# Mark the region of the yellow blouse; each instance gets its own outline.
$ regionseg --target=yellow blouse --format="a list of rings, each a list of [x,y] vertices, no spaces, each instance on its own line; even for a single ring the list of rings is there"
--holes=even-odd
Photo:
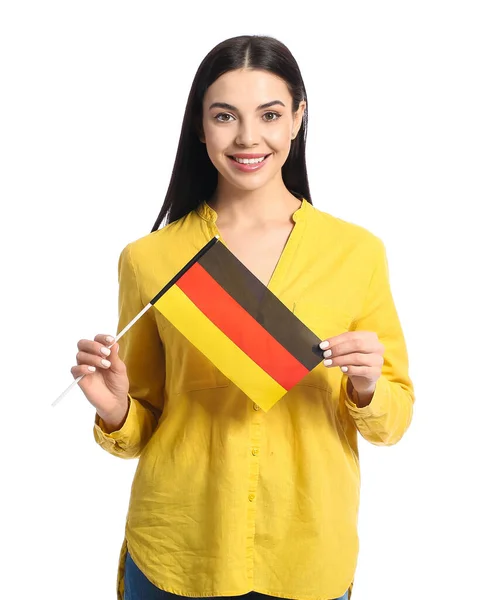
[[[255,591],[275,597],[302,600],[325,600],[339,597],[352,588],[358,552],[357,525],[360,485],[357,432],[375,445],[392,445],[401,439],[412,418],[414,395],[404,337],[391,294],[384,243],[370,231],[322,212],[304,200],[293,216],[295,225],[268,286],[321,340],[353,329],[375,331],[385,347],[384,366],[370,405],[359,409],[348,395],[347,378],[339,368],[318,366],[266,413],[252,402],[152,307],[120,340],[120,355],[126,365],[130,383],[129,414],[120,430],[109,433],[95,414],[94,439],[104,450],[120,458],[139,458],[133,482],[117,576],[117,598],[123,600],[126,550],[154,586],[175,594],[194,597],[233,596]],[[127,245],[119,257],[119,332],[217,231],[215,212],[205,203],[184,218]]]

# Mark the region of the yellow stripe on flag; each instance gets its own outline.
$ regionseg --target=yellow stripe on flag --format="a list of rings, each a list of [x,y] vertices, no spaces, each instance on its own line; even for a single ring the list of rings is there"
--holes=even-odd
[[[287,391],[261,368],[212,322],[208,319],[184,293],[176,284],[166,292],[154,305],[164,316],[226,376],[265,411],[269,410]]]

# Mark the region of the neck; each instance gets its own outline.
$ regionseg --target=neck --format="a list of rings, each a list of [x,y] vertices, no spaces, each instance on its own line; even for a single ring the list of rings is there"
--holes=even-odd
[[[214,195],[209,201],[209,205],[218,213],[218,221],[229,221],[233,223],[254,222],[261,223],[289,219],[294,212],[300,207],[301,201],[288,191],[281,178],[270,182],[262,188],[250,191],[238,189],[232,186],[226,181],[219,178],[218,186]]]

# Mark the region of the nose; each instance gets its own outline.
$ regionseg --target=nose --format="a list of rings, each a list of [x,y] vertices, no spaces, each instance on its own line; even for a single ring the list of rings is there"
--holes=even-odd
[[[249,147],[253,147],[259,143],[259,134],[258,130],[257,125],[254,121],[247,119],[239,120],[239,127],[237,132],[236,143],[238,146]]]

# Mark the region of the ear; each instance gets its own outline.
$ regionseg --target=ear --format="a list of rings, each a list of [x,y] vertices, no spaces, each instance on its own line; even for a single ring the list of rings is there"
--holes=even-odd
[[[194,127],[198,137],[201,142],[205,144],[205,137],[204,133],[202,120],[197,116],[194,120]]]
[[[306,106],[306,101],[302,100],[299,105],[298,109],[294,114],[293,118],[292,141],[296,138],[300,130],[302,124],[303,116],[305,112]]]

